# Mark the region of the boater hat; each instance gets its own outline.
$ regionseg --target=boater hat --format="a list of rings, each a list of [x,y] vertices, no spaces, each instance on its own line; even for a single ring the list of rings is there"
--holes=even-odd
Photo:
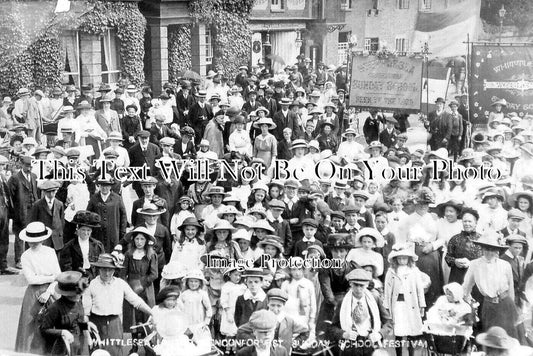
[[[95,262],[91,263],[92,266],[102,268],[106,268],[119,269],[124,268],[119,261],[118,258],[113,255],[108,253],[104,253],[99,255],[97,262]]]
[[[418,256],[415,254],[413,246],[408,244],[397,243],[392,247],[392,251],[390,253],[388,257],[388,262],[390,263],[394,257],[411,257],[415,263],[418,259]]]
[[[20,240],[25,241],[31,243],[41,242],[47,239],[51,236],[52,232],[51,228],[46,227],[44,223],[38,221],[34,222],[30,222],[20,233],[19,236]]]

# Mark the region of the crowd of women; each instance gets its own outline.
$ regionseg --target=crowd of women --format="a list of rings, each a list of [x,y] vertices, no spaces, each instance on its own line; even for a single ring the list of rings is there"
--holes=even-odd
[[[90,86],[51,89],[49,98],[42,90],[21,89],[13,106],[10,98],[4,97],[1,120],[5,156],[0,156],[1,274],[14,274],[20,268],[28,284],[22,306],[16,343],[16,351],[61,355],[67,350],[76,355],[101,347],[114,356],[138,350],[139,343],[126,343],[125,333],[136,335],[148,319],[157,332],[155,347],[144,350],[161,355],[204,354],[224,340],[222,352],[240,355],[282,355],[312,351],[319,341],[329,341],[332,353],[343,355],[369,355],[382,353],[387,340],[396,340],[396,354],[401,356],[404,339],[410,356],[418,339],[426,332],[453,333],[464,328],[466,336],[477,335],[477,345],[485,347],[489,355],[504,354],[514,347],[529,344],[530,313],[528,297],[533,231],[533,117],[493,114],[487,131],[473,133],[471,146],[433,136],[431,148],[410,146],[405,114],[380,115],[375,110],[365,121],[363,135],[345,106],[345,68],[312,70],[304,57],[296,66],[288,66],[284,75],[273,77],[260,68],[243,68],[234,80],[221,73],[210,72],[205,80],[165,85],[159,98],[152,98],[152,90],[122,83],[113,91],[106,83],[96,91]],[[432,180],[433,161],[452,159],[462,167],[492,166],[503,172],[498,180],[463,180],[443,174]],[[163,173],[162,162],[187,158],[208,159],[214,172],[206,179],[195,180],[187,171],[179,177]],[[37,179],[35,159],[49,159],[84,172],[82,180]],[[368,179],[368,169],[421,167],[422,178],[410,181],[382,178]],[[262,179],[219,177],[220,160],[237,160],[241,170],[252,164],[263,171]],[[353,172],[352,178],[317,179],[313,167],[321,159]],[[141,181],[115,180],[113,174],[118,168],[148,166],[150,176]],[[301,180],[269,178],[276,159],[287,159],[289,169],[302,171]],[[15,235],[15,267],[7,266],[9,219]],[[427,127],[443,127],[443,105]],[[450,116],[457,120],[458,102],[450,102]],[[46,173],[55,178],[61,169],[51,164]],[[322,261],[340,261],[334,268],[320,268]],[[108,159],[103,167],[91,164],[99,156]],[[280,341],[242,344],[243,340]],[[229,262],[251,260],[245,267]],[[282,260],[292,261],[288,268],[279,267]],[[310,269],[303,261],[317,261]],[[102,343],[93,343],[97,333]]]

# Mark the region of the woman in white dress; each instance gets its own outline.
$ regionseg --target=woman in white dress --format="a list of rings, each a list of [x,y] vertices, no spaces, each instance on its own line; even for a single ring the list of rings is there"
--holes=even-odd
[[[462,203],[455,200],[450,200],[437,206],[437,214],[440,218],[437,222],[437,239],[443,242],[442,267],[444,282],[447,285],[450,272],[450,268],[444,259],[448,243],[451,238],[461,232],[463,228],[462,222],[459,218],[462,208]]]

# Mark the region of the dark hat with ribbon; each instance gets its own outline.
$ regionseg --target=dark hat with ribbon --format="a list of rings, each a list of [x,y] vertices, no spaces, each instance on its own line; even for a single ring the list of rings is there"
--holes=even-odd
[[[66,271],[59,274],[56,278],[57,283],[55,287],[55,292],[60,295],[65,296],[70,296],[81,295],[85,289],[88,285],[84,280],[81,272],[75,271]]]
[[[94,228],[99,227],[101,222],[101,216],[96,213],[84,210],[77,211],[72,221],[72,223],[78,225],[78,227],[83,226]]]

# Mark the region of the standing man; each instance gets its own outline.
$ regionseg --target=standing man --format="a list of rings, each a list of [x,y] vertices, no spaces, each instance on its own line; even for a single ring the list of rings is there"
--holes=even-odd
[[[255,312],[250,316],[249,323],[253,331],[255,342],[251,342],[251,346],[247,346],[237,351],[236,355],[239,356],[259,355],[282,356],[287,356],[289,351],[282,345],[277,344],[278,340],[274,340],[276,337],[276,328],[278,324],[278,317],[272,311],[264,310],[260,310]]]
[[[5,173],[5,169],[9,161],[5,156],[0,156],[0,275],[11,275],[17,273],[7,268],[7,257],[9,246],[9,212],[12,207],[12,205],[6,178],[4,174]]]
[[[265,89],[265,97],[263,97],[260,101],[261,105],[267,109],[269,113],[267,116],[272,118],[274,115],[278,110],[278,106],[276,101],[273,97],[275,91],[271,88],[269,87]]]
[[[280,100],[281,109],[274,115],[273,120],[276,125],[276,129],[272,130],[272,134],[276,137],[277,141],[279,142],[283,140],[283,129],[289,127],[292,131],[292,138],[293,140],[299,137],[301,131],[298,125],[298,119],[297,115],[289,110],[289,106],[293,103],[289,98],[284,98]]]
[[[379,134],[379,140],[385,147],[389,148],[395,145],[397,140],[397,136],[399,135],[399,131],[395,129],[395,125],[399,122],[393,117],[391,116],[386,118],[386,126],[384,130]]]
[[[196,96],[198,101],[193,105],[189,111],[189,115],[187,124],[193,128],[197,134],[195,138],[195,144],[198,145],[200,141],[203,137],[205,128],[207,124],[213,117],[213,112],[211,106],[205,102],[207,94],[205,90],[199,90]]]
[[[56,193],[61,185],[58,181],[46,180],[39,185],[39,189],[44,193],[44,197],[36,201],[31,210],[29,217],[30,221],[39,221],[52,230],[51,238],[44,241],[44,245],[54,248],[59,259],[59,255],[64,246],[63,236],[64,224],[64,207],[62,202],[55,198]]]
[[[374,141],[378,141],[380,129],[381,119],[378,115],[378,110],[373,108],[370,112],[370,116],[366,119],[363,127],[363,131],[367,144],[369,144]]]
[[[246,111],[247,114],[249,114],[253,111],[257,110],[261,105],[260,104],[256,99],[258,93],[254,90],[250,90],[248,93],[247,101],[243,104],[242,110]]]
[[[38,200],[37,179],[36,175],[31,173],[32,165],[32,157],[26,156],[22,156],[20,159],[22,166],[20,171],[11,177],[7,183],[11,199],[13,204],[13,208],[11,216],[13,220],[13,224],[12,228],[15,235],[15,268],[22,269],[20,258],[25,249],[23,241],[19,237],[20,231],[31,221],[30,216],[30,211],[34,203]]]
[[[450,102],[449,106],[451,110],[450,120],[447,124],[451,124],[450,136],[448,140],[447,148],[450,155],[453,155],[454,160],[458,160],[457,159],[461,153],[462,144],[461,139],[463,135],[463,118],[459,112],[458,113],[459,103],[454,100]]]
[[[436,110],[429,113],[427,119],[424,125],[429,132],[430,136],[428,144],[429,144],[432,150],[436,150],[442,147],[443,139],[446,135],[442,130],[447,128],[441,125],[441,122],[446,121],[447,117],[447,114],[444,109],[445,101],[444,99],[439,97],[435,102],[436,106]],[[447,143],[445,141],[445,146]]]
[[[118,243],[120,239],[124,236],[127,224],[127,219],[125,207],[123,202],[121,196],[111,191],[111,187],[116,183],[113,179],[105,180],[99,179],[96,183],[100,191],[92,195],[87,206],[87,211],[97,213],[101,219],[101,226],[97,234],[95,234],[95,238],[103,243],[106,252],[110,253]]]
[[[156,160],[161,157],[161,152],[159,147],[149,141],[150,133],[147,131],[143,130],[138,133],[138,142],[131,147],[128,151],[130,159],[130,167],[142,167],[145,163],[149,169],[149,175],[155,175],[157,171],[155,165]],[[140,182],[136,181],[132,183],[133,190],[134,189],[139,197],[143,196],[143,192],[141,187]]]

